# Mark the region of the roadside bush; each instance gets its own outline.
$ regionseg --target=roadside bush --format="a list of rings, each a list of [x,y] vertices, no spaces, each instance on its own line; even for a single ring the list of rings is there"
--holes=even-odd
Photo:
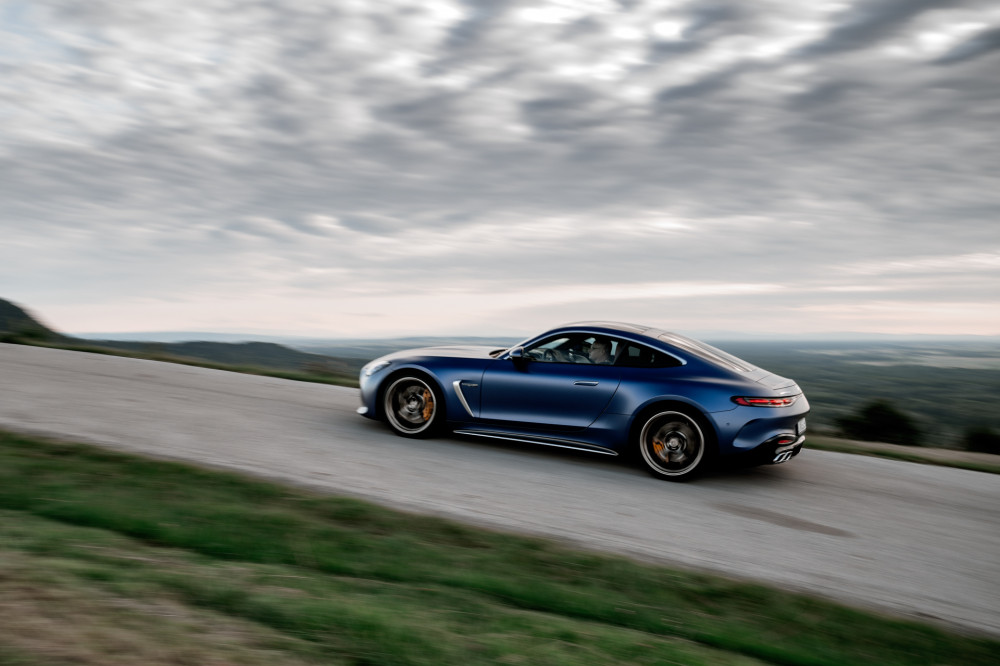
[[[28,325],[23,325],[12,331],[8,331],[0,332],[0,342],[15,344],[26,344],[28,345],[47,342],[51,336],[44,328]]]
[[[988,427],[974,427],[966,430],[962,443],[962,448],[969,451],[996,454],[1000,455],[1000,433]]]
[[[842,434],[850,439],[876,441],[915,446],[922,445],[922,434],[916,422],[911,417],[899,410],[889,400],[879,399],[862,406],[855,414],[837,419],[837,424]]]
[[[316,360],[305,363],[302,367],[302,371],[308,374],[330,377],[356,377],[358,373],[341,360],[333,358]]]

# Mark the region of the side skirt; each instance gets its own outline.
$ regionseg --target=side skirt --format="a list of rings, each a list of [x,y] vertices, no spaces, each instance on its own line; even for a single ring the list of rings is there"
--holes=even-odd
[[[549,437],[507,433],[503,432],[459,429],[452,432],[457,434],[496,439],[549,446],[596,453],[613,456],[619,456],[618,452],[608,448],[588,443],[571,440]]]

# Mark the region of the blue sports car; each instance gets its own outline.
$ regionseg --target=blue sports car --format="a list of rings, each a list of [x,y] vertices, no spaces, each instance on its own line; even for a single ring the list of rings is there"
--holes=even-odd
[[[515,441],[616,455],[636,451],[652,475],[675,480],[692,478],[721,457],[739,456],[760,463],[783,463],[799,453],[804,439],[809,404],[796,382],[773,374],[702,342],[650,327],[608,322],[583,322],[558,327],[507,349],[449,346],[402,351],[373,360],[361,370],[361,415],[386,421],[398,435],[421,438],[446,429],[465,435]]]

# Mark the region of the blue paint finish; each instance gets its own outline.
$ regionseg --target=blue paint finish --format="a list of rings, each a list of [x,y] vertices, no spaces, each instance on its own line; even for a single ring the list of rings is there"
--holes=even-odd
[[[751,418],[761,408],[749,407],[741,407],[737,408],[743,419],[734,419],[738,423],[743,425],[732,438],[732,447],[734,451],[748,451],[754,449],[762,442],[783,434],[796,435],[796,426],[801,419],[805,418],[809,410],[808,402],[803,394],[791,407],[768,408],[769,418]]]
[[[623,454],[628,448],[628,434],[632,419],[632,415],[603,413],[586,431],[587,435],[587,441],[600,445]]]
[[[505,358],[492,364],[483,375],[483,397],[481,418],[513,425],[529,424],[552,429],[583,429],[595,421],[609,403],[620,383],[621,369],[609,366],[560,363],[516,362]]]
[[[809,412],[809,404],[794,381],[773,374],[703,344],[651,328],[605,323],[569,325],[548,331],[517,346],[522,359],[509,350],[492,357],[488,347],[439,347],[398,352],[373,361],[361,372],[361,400],[367,418],[382,418],[379,393],[389,379],[406,374],[421,374],[435,383],[444,397],[447,424],[453,429],[493,436],[507,435],[544,444],[568,441],[619,453],[636,444],[631,438],[649,415],[658,411],[681,411],[697,416],[721,455],[751,452],[762,447],[773,449],[776,435],[801,435],[795,428]],[[609,365],[590,364],[575,343],[597,337],[612,338],[618,355]],[[773,398],[798,395],[793,405],[778,408],[736,405],[732,399],[736,396]],[[562,338],[567,338],[559,360],[544,361],[541,352]],[[659,366],[641,364],[649,358]],[[462,401],[456,389],[456,381],[461,388]]]

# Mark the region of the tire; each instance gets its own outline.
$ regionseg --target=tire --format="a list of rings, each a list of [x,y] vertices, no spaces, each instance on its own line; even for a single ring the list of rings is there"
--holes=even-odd
[[[653,476],[678,481],[690,479],[704,472],[714,459],[715,447],[708,426],[699,419],[685,412],[667,408],[652,414],[645,419],[638,435],[638,448],[646,468]]]
[[[386,421],[395,433],[404,437],[427,437],[437,432],[444,419],[444,403],[440,392],[430,380],[425,377],[414,374],[404,374],[391,379],[383,395],[382,407]]]

